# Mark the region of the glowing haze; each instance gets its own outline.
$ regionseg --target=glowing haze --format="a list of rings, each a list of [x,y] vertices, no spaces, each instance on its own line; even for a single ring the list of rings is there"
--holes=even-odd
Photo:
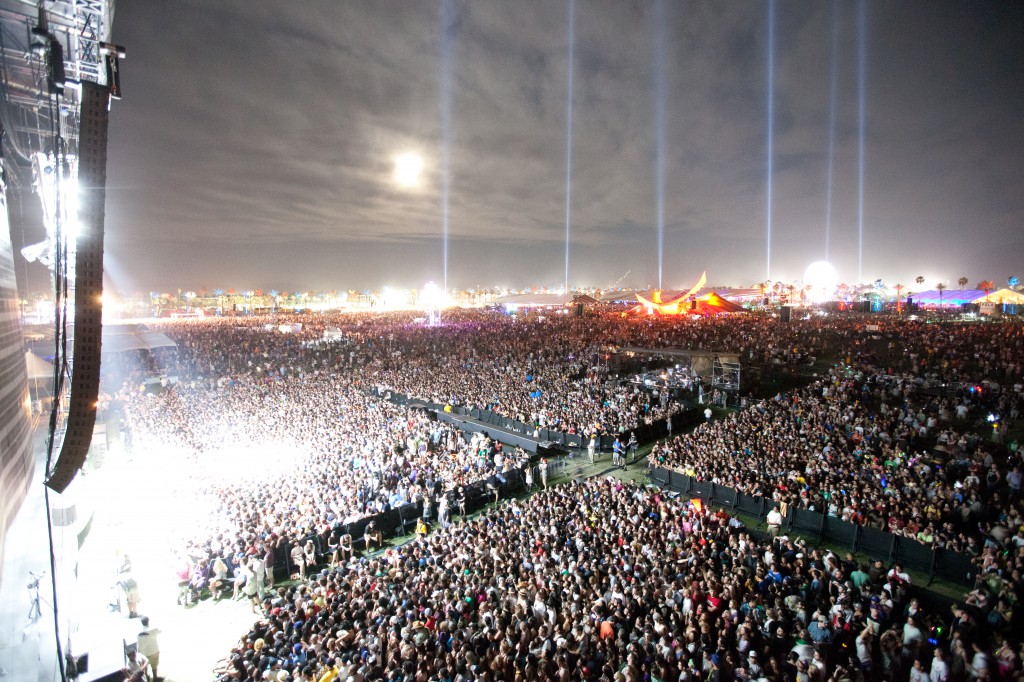
[[[835,268],[828,261],[816,261],[808,266],[804,273],[803,284],[809,288],[807,292],[807,298],[813,302],[819,302],[828,300],[832,298],[839,283],[839,277]]]
[[[119,3],[112,35],[130,52],[122,67],[123,98],[112,106],[107,195],[107,269],[115,290],[229,289],[321,290],[442,283],[442,146],[450,153],[448,286],[562,284],[565,274],[568,5],[510,0],[455,3],[447,28],[451,69],[450,144],[442,145],[440,2],[269,3],[177,1]],[[763,3],[692,3],[669,14],[661,49],[654,52],[656,3],[576,4],[574,18],[570,285],[641,286],[658,282],[658,226],[663,224],[664,287],[683,287],[706,268],[713,284],[751,285],[765,276],[767,17]],[[997,279],[1024,269],[1024,164],[1024,97],[1024,3],[966,3],[950,0],[866,4],[863,279],[907,282],[926,270],[948,281]],[[775,5],[771,278],[793,281],[824,251],[824,216],[831,186],[829,259],[850,284],[857,273],[858,183],[858,4],[797,0]],[[657,202],[656,167],[663,173],[663,202]],[[657,135],[659,99],[668,113]]]

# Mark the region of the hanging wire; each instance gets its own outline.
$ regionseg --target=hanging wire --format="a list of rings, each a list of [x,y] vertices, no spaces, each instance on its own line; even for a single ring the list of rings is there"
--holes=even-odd
[[[65,382],[70,370],[70,365],[67,351],[68,279],[68,246],[64,228],[61,186],[64,165],[67,160],[67,153],[60,129],[58,100],[59,94],[48,96],[50,132],[52,142],[55,183],[54,238],[55,244],[54,263],[55,311],[54,334],[55,354],[53,375],[54,388],[47,434],[45,471],[47,479],[52,471],[53,456]],[[61,682],[67,682],[67,675],[60,633],[54,543],[49,490],[44,481],[44,501],[46,510],[54,633]]]

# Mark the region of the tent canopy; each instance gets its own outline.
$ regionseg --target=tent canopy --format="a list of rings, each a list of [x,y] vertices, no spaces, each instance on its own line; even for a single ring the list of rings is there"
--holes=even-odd
[[[1024,294],[1020,293],[1008,288],[1003,288],[974,301],[976,303],[1013,304],[1021,305],[1024,304]]]
[[[737,312],[744,312],[744,308],[738,304],[730,301],[724,298],[716,292],[713,291],[705,295],[698,297],[696,301],[696,309],[690,312],[705,315],[710,315],[722,313]]]
[[[682,315],[686,314],[707,316],[725,313],[746,312],[743,307],[724,298],[714,291],[698,296],[681,296],[664,303],[657,295],[649,301],[639,294],[635,295],[641,304],[633,310],[640,312],[646,309],[651,310],[663,315]]]
[[[930,290],[908,295],[915,303],[922,305],[928,305],[956,307],[966,304],[975,302],[979,299],[985,297],[986,292],[982,290],[956,290],[950,289],[944,290],[940,293],[937,289]]]

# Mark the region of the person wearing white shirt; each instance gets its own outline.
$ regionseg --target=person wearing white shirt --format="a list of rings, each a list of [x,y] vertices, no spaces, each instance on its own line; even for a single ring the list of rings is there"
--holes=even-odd
[[[925,669],[923,663],[920,659],[914,661],[913,667],[910,673],[910,682],[930,682],[930,678],[928,673]]]
[[[147,678],[149,666],[149,662],[147,658],[132,648],[127,653],[127,664],[125,668],[126,675],[125,679],[134,682],[142,682]]]
[[[945,655],[942,649],[936,648],[931,665],[929,678],[931,682],[948,682],[949,678],[949,667],[945,660]]]
[[[158,675],[159,656],[160,654],[158,635],[162,631],[158,628],[150,627],[150,622],[148,616],[143,616],[141,620],[141,624],[144,628],[137,634],[137,648],[138,652],[148,659],[150,679],[154,681],[161,679]]]
[[[778,506],[774,506],[772,510],[768,513],[767,518],[768,531],[773,537],[778,535],[783,519],[782,515],[779,511]]]
[[[897,564],[887,573],[887,579],[891,580],[894,578],[898,579],[900,583],[909,585],[911,581],[909,574],[904,571],[901,565]]]

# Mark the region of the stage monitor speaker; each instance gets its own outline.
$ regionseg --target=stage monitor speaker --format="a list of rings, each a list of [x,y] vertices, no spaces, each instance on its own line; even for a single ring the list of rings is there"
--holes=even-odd
[[[47,478],[46,485],[57,492],[63,492],[84,464],[92,439],[96,416],[99,389],[102,329],[103,253],[109,92],[107,88],[89,81],[82,81],[79,139],[79,231],[76,241],[74,338],[71,389],[66,430],[59,456]]]
[[[780,321],[785,322],[791,322],[791,312],[792,310],[790,306],[783,306],[780,310]]]

